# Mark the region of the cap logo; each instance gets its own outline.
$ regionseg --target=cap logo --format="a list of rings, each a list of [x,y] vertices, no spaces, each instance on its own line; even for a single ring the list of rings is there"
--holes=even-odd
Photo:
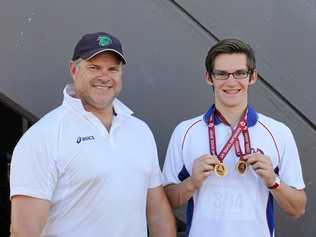
[[[110,39],[108,36],[99,36],[97,40],[99,41],[99,46],[104,47],[112,43],[111,37]]]

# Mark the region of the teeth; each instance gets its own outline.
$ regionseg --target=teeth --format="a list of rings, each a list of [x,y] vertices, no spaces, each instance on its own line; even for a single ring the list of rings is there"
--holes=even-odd
[[[235,90],[224,90],[225,93],[231,94],[235,94],[239,92],[241,90],[237,89]]]
[[[111,88],[111,86],[93,86],[100,89],[107,88]]]

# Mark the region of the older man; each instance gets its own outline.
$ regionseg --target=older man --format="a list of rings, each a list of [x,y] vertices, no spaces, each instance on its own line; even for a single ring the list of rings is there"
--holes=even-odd
[[[13,155],[11,177],[12,217],[13,235],[20,237],[52,236],[57,237],[121,237],[125,236],[134,237],[147,236],[147,223],[152,236],[175,237],[175,226],[170,207],[161,185],[161,174],[158,162],[155,140],[148,126],[142,121],[132,116],[132,111],[116,98],[122,89],[122,74],[123,66],[126,62],[120,42],[116,37],[104,32],[85,34],[76,45],[70,65],[70,73],[74,83],[64,88],[64,100],[61,106],[49,113],[26,132],[17,145]]]

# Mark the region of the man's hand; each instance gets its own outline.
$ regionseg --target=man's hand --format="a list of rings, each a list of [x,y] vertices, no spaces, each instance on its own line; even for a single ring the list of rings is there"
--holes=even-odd
[[[281,182],[280,186],[276,189],[270,191],[276,201],[281,208],[287,213],[292,216],[296,219],[303,215],[305,211],[305,208],[307,199],[304,190],[298,190],[287,185]],[[273,169],[272,163],[269,157],[258,152],[256,153],[245,156],[247,163],[251,165],[257,174],[263,181],[266,186],[270,187],[274,185],[276,175]]]
[[[198,158],[194,160],[193,164],[192,173],[192,182],[194,186],[195,189],[197,189],[201,186],[203,182],[214,170],[215,165],[221,162],[214,156],[212,156],[208,154],[205,155],[203,155]]]
[[[192,175],[187,178],[179,184],[172,184],[165,186],[165,190],[172,207],[175,208],[181,207],[183,205],[190,199],[195,191],[201,186],[203,182],[211,173],[213,171],[216,164],[220,163],[216,157],[208,154],[207,155],[203,155],[194,160],[192,170]]]
[[[269,187],[273,185],[275,181],[276,175],[274,171],[272,163],[270,157],[267,156],[260,153],[261,152],[255,152],[257,153],[250,154],[244,157],[245,160],[247,160],[247,163],[250,164],[256,173],[263,181],[266,186]]]

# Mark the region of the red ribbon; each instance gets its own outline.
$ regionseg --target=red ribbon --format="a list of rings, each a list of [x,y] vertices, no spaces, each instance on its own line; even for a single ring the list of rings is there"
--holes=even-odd
[[[240,160],[244,159],[242,157],[246,154],[250,154],[251,153],[251,149],[250,138],[248,129],[247,124],[247,109],[243,112],[242,116],[235,129],[232,128],[232,127],[223,116],[220,112],[215,110],[210,117],[208,125],[209,129],[209,138],[210,152],[212,155],[216,155],[219,161],[222,162],[226,156],[233,145],[234,145],[236,155],[241,158],[240,159]],[[214,122],[215,116],[215,112],[217,116],[218,115],[221,121],[231,127],[232,131],[232,133],[229,139],[226,143],[218,155],[216,148],[215,124]],[[240,142],[238,138],[241,132],[242,134],[243,132],[244,140],[245,154],[243,154],[242,153],[240,145]]]

